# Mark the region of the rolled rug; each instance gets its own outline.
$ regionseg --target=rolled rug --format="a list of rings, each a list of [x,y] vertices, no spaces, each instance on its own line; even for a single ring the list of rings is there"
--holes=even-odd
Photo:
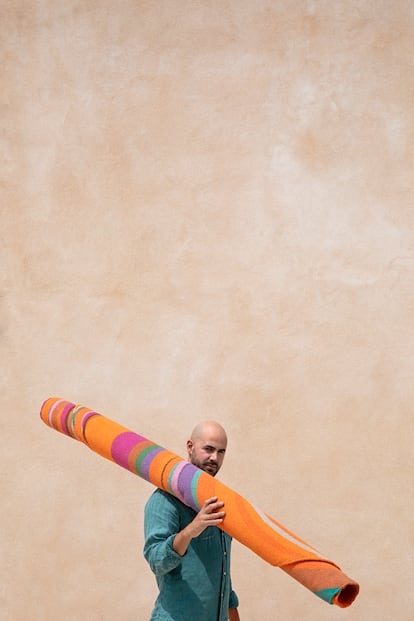
[[[59,398],[49,398],[42,404],[40,416],[47,425],[60,432],[84,443],[92,450],[176,497],[197,512],[208,498],[216,496],[225,504],[226,514],[223,522],[219,527],[272,565],[279,567],[325,601],[343,608],[350,606],[359,593],[359,584],[346,576],[336,564],[320,555],[317,550],[284,527],[267,514],[250,504],[247,500],[212,476],[159,445],[88,408]]]

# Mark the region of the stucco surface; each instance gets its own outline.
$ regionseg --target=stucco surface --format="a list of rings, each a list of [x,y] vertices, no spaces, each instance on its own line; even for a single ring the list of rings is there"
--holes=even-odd
[[[351,621],[412,621],[414,606],[413,458],[414,346],[414,148],[414,10],[412,1],[153,1],[0,0],[1,82],[0,94],[1,288],[1,423],[0,608],[3,621],[146,621],[156,593],[154,579],[142,556],[143,506],[152,489],[147,484],[42,425],[38,414],[42,400],[53,395],[82,403],[184,456],[189,429],[201,418],[216,418],[226,427],[230,441],[221,479],[323,552],[362,584],[360,596],[349,610],[333,609],[235,542],[232,573],[243,621],[322,621],[340,617]]]

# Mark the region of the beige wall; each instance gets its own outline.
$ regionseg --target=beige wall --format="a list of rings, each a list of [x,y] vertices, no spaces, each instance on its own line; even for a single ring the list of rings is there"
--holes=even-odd
[[[361,583],[361,595],[349,610],[333,609],[239,544],[234,545],[233,579],[240,597],[242,621],[410,620],[414,618],[412,489],[414,294],[413,264],[414,12],[412,1],[153,0],[1,0],[1,342],[2,377],[1,432],[1,619],[7,621],[147,621],[156,591],[153,578],[142,557],[143,506],[152,487],[46,427],[37,418],[42,400],[54,395],[85,404],[183,455],[190,426],[205,416],[217,418],[229,429],[230,445],[222,480],[321,550]]]

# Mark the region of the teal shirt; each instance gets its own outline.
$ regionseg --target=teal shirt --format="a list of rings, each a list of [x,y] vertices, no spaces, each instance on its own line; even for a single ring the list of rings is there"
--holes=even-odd
[[[149,621],[227,621],[229,608],[238,607],[238,597],[232,589],[230,573],[230,557],[231,537],[216,526],[210,526],[198,537],[192,540],[184,556],[177,555],[172,546],[175,535],[194,519],[196,512],[182,503],[175,497],[158,488],[147,501],[144,516],[144,530],[145,536],[144,555],[157,580],[159,594]]]

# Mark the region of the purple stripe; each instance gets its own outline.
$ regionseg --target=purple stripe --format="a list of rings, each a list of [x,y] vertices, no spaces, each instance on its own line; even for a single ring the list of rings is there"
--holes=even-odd
[[[199,469],[192,464],[186,464],[182,470],[179,476],[178,481],[178,488],[180,493],[184,499],[184,503],[196,510],[199,509],[195,506],[194,499],[192,493],[192,482],[193,478],[198,470]]]
[[[111,450],[111,455],[115,462],[121,466],[129,470],[128,459],[131,450],[138,444],[147,440],[146,438],[133,432],[123,432],[116,437],[112,443]]]
[[[162,451],[166,450],[161,447],[158,447],[148,453],[142,461],[140,468],[140,473],[142,477],[149,481],[149,469],[152,462],[155,456]]]

